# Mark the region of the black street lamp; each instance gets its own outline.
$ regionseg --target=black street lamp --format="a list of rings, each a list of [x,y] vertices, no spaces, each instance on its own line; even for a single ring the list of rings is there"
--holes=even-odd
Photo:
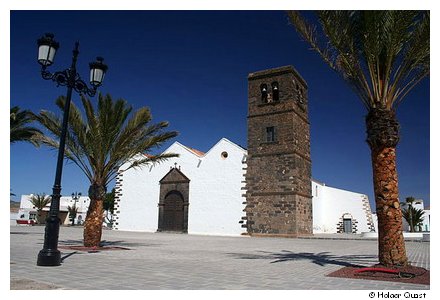
[[[42,65],[41,74],[43,79],[47,80],[51,80],[57,83],[57,85],[67,86],[67,92],[66,101],[64,109],[62,128],[59,145],[57,164],[52,199],[48,216],[46,219],[46,223],[43,248],[38,255],[37,266],[59,266],[61,263],[61,255],[59,250],[57,249],[58,245],[59,229],[61,220],[58,216],[59,212],[61,192],[61,182],[64,154],[69,114],[72,92],[74,90],[80,94],[86,94],[92,97],[96,94],[97,89],[102,83],[105,73],[108,68],[103,62],[102,58],[98,57],[96,62],[90,63],[90,81],[92,88],[88,88],[87,84],[82,80],[76,70],[76,64],[79,51],[79,42],[75,42],[75,47],[73,51],[72,63],[70,68],[52,73],[46,70],[48,66],[52,65],[56,52],[59,47],[59,43],[55,41],[53,34],[47,33],[37,41],[38,45],[38,62]]]
[[[79,193],[77,192],[73,193],[72,194],[72,200],[74,200],[76,202],[79,200],[82,195],[82,194],[80,191]]]
[[[69,206],[68,209],[70,209],[69,212],[72,223],[71,226],[74,226],[76,215],[77,217],[77,211],[78,209],[77,202],[80,202],[80,198],[82,194],[81,192],[75,192],[71,194],[72,198],[72,199],[74,202],[72,207]]]

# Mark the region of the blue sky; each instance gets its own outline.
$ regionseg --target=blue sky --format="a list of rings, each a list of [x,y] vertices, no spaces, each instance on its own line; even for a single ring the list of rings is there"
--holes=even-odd
[[[42,109],[58,111],[54,103],[57,97],[66,93],[66,89],[41,78],[39,65],[36,60],[37,50],[36,40],[46,32],[53,32],[60,45],[52,71],[61,70],[69,66],[74,42],[80,40],[80,53],[77,66],[83,79],[88,81],[88,63],[102,55],[109,67],[104,84],[100,90],[117,98],[125,98],[135,109],[144,106],[150,107],[155,121],[170,121],[170,129],[179,131],[178,142],[205,152],[223,136],[246,148],[247,76],[250,72],[292,64],[307,82],[309,87],[309,113],[311,128],[312,177],[331,186],[367,194],[373,204],[372,172],[369,148],[365,141],[365,109],[350,88],[300,39],[282,11],[10,11],[10,105],[37,112]],[[398,109],[398,118],[401,124],[401,139],[398,149],[399,188],[401,200],[408,196],[424,199],[429,205],[430,195],[429,127],[430,121],[430,83],[428,77],[406,99]],[[56,152],[45,148],[37,149],[30,144],[18,143],[10,147],[10,187],[17,201],[21,194],[42,193],[51,194],[56,165]],[[75,191],[86,193],[89,186],[86,178],[74,164],[66,164],[63,171],[62,194],[69,195]],[[79,97],[75,93],[72,100],[79,105]]]

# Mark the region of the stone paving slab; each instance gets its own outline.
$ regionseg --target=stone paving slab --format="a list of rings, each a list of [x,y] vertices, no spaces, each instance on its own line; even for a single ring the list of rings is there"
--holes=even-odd
[[[210,236],[178,234],[134,232],[104,230],[102,239],[107,246],[127,247],[131,250],[110,250],[93,253],[72,250],[60,249],[64,259],[62,265],[57,267],[40,267],[36,265],[38,252],[43,248],[44,226],[25,227],[10,226],[10,259],[11,289],[43,289],[92,290],[306,290],[407,290],[430,289],[430,285],[420,285],[359,279],[349,279],[325,277],[330,273],[348,265],[359,265],[368,266],[377,263],[377,242],[369,240],[356,240],[269,238]],[[413,265],[430,269],[429,242],[406,242],[408,256]],[[79,227],[60,227],[59,245],[81,245],[83,229]]]

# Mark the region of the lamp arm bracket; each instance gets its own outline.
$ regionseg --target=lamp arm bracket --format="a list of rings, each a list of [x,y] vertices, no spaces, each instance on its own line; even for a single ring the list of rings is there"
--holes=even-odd
[[[89,88],[85,82],[81,79],[79,74],[76,72],[74,78],[71,78],[71,73],[70,68],[62,71],[57,71],[53,73],[47,71],[44,66],[41,71],[41,75],[43,79],[47,80],[51,80],[56,82],[57,86],[67,86],[72,88],[80,94],[86,94],[92,97],[96,94],[97,87]]]

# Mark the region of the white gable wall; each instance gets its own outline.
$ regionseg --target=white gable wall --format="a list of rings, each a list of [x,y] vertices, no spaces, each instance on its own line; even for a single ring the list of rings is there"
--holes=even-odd
[[[180,154],[180,158],[172,158],[162,163],[151,166],[146,166],[125,171],[122,175],[122,189],[117,208],[115,229],[125,230],[148,231],[153,232],[157,230],[158,224],[158,207],[160,187],[159,180],[169,172],[170,166],[174,166],[175,162],[188,166],[194,166],[197,162],[195,155],[191,153],[183,146],[176,142],[165,151],[167,152]],[[124,170],[129,164],[121,166],[121,170]]]
[[[244,206],[241,188],[244,184],[243,167],[242,161],[246,151],[225,139],[223,139],[213,147],[205,156],[196,171],[193,175],[189,175],[185,172],[186,168],[180,170],[191,179],[190,186],[190,193],[188,223],[188,232],[192,233],[209,234],[229,234],[238,235],[245,231],[238,222],[245,213],[243,212]],[[228,157],[225,159],[220,155],[224,151],[228,153]]]
[[[244,186],[243,167],[242,161],[246,151],[226,139],[221,139],[205,156],[200,157],[177,141],[164,152],[180,154],[179,158],[173,158],[152,167],[148,166],[136,169],[130,169],[122,174],[122,187],[119,198],[114,229],[123,230],[135,230],[156,232],[158,225],[158,207],[160,188],[159,180],[163,178],[175,164],[181,167],[181,172],[190,179],[188,217],[188,233],[203,234],[238,235],[245,231],[238,222],[244,214],[244,207],[241,187]],[[225,151],[229,154],[225,160],[220,154]]]

